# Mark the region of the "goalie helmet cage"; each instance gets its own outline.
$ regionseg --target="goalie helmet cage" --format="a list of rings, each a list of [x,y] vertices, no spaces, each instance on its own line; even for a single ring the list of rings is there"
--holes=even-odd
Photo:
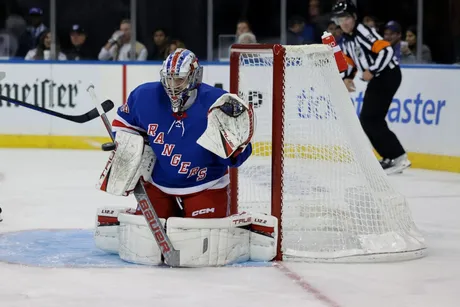
[[[260,44],[243,45],[238,44],[231,46],[230,65],[230,92],[238,95],[253,105],[256,117],[255,133],[252,140],[253,154],[242,166],[230,170],[231,213],[246,211],[261,212],[277,216],[279,223],[277,260],[324,262],[375,262],[408,260],[423,257],[426,249],[423,238],[413,221],[406,199],[392,187],[374,154],[362,129],[349,95],[341,79],[331,48],[325,45],[309,45],[291,46]]]

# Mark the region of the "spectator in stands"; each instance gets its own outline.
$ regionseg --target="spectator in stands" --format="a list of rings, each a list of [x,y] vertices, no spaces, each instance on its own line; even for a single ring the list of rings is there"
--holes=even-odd
[[[376,22],[376,18],[372,16],[365,16],[363,19],[363,24],[370,28],[375,29],[377,29]]]
[[[71,27],[70,34],[70,38],[72,46],[66,53],[68,60],[94,60],[96,59],[95,55],[91,52],[90,48],[86,42],[87,38],[87,34],[85,29],[79,24],[75,24]]]
[[[0,29],[0,58],[3,59],[7,59],[14,56],[18,48],[18,43],[16,37],[12,35],[6,31],[2,29],[1,31]]]
[[[327,27],[327,32],[331,33],[334,37],[337,43],[338,44],[340,45],[343,39],[343,33],[342,29],[335,23],[336,22],[330,21]]]
[[[170,54],[174,52],[176,49],[181,48],[186,48],[184,43],[182,41],[178,40],[172,40],[169,46],[168,52],[169,52],[166,56],[166,57]]]
[[[168,53],[169,49],[169,41],[168,36],[166,30],[162,28],[157,28],[159,29],[154,30],[152,38],[153,38],[154,47],[149,50],[149,55],[148,60],[158,61],[162,61],[166,59],[166,57],[170,54]]]
[[[25,57],[25,60],[51,60],[51,33],[49,30],[45,30],[39,38],[39,42],[36,48],[29,50]],[[56,48],[57,60],[63,61],[67,59],[66,55],[60,51],[59,44],[56,40]]]
[[[415,26],[412,26],[407,29],[406,34],[406,40],[408,44],[408,52],[410,51],[413,55],[417,55],[417,30]],[[432,61],[431,51],[429,47],[423,43],[422,48],[422,59],[417,59],[418,64],[419,63],[431,63]]]
[[[401,28],[400,24],[395,21],[390,21],[385,25],[384,30],[384,39],[390,43],[394,51],[395,55],[399,62],[403,64],[407,64],[416,63],[416,59],[414,55],[409,51],[407,42],[401,40],[402,37],[401,32]]]
[[[238,36],[237,43],[240,44],[256,44],[257,42],[256,36],[251,32],[245,32],[247,33],[242,33],[242,34]]]
[[[39,8],[35,7],[34,7],[29,10],[29,20],[30,26],[26,29],[29,33],[31,41],[30,44],[30,48],[35,48],[37,45],[39,41],[41,34],[48,28],[44,25],[43,20],[43,10]]]
[[[337,26],[335,22],[331,21],[330,21],[327,27],[327,32],[331,33],[331,34],[335,35],[336,28]]]
[[[31,42],[32,42],[30,33],[27,30],[27,23],[25,19],[21,16],[17,15],[10,15],[5,22],[5,27],[8,32],[16,38],[17,42],[17,47],[16,51],[12,56],[24,58],[27,53],[32,47]]]
[[[331,18],[330,14],[323,14],[321,6],[319,0],[310,0],[308,10],[308,18],[306,22],[302,33],[303,39],[303,44],[308,44],[321,43],[322,41],[321,37],[323,33],[327,28],[329,24]]]
[[[121,21],[119,30],[114,32],[112,36],[105,45],[101,49],[99,53],[98,58],[100,60],[127,61],[131,60],[130,56],[132,51],[130,42],[131,38],[131,22],[128,18]],[[138,61],[144,61],[147,59],[148,53],[146,48],[143,44],[136,40],[135,49],[135,59]]]
[[[243,34],[244,33],[252,33],[251,27],[248,21],[243,19],[244,20],[240,20],[237,22],[236,35],[236,41],[238,41],[239,36]]]
[[[335,32],[334,36],[336,40],[337,43],[342,44],[343,40],[344,40],[343,31],[341,27],[339,26],[337,26],[335,30]]]
[[[299,45],[304,44],[304,39],[302,35],[305,25],[305,20],[302,16],[295,15],[290,18],[288,22],[287,41],[287,45]]]
[[[21,16],[17,15],[9,15],[5,22],[5,29],[0,30],[0,57],[15,57],[20,50],[23,58],[29,49],[29,42],[27,41],[26,22]],[[26,41],[23,41],[25,37]],[[25,47],[27,49],[24,51]]]

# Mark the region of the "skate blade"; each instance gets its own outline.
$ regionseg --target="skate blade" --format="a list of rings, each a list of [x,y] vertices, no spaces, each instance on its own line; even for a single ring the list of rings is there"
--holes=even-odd
[[[402,174],[404,170],[410,167],[411,165],[412,164],[409,161],[396,165],[385,170],[386,174],[389,175]]]

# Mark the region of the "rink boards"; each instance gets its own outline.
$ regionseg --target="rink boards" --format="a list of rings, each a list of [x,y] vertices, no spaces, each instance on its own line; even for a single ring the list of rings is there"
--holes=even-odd
[[[460,101],[460,88],[457,83],[460,78],[460,66],[408,66],[403,68],[403,82],[394,99],[387,117],[388,124],[409,152],[414,167],[460,172]],[[12,97],[66,114],[82,114],[93,108],[91,101],[86,89],[90,82],[94,84],[100,100],[109,99],[113,100],[117,106],[122,104],[131,90],[141,83],[159,80],[160,63],[100,63],[96,64],[88,62],[73,63],[43,62],[30,63],[18,62],[0,62],[0,71],[6,71],[7,77],[0,82],[0,91],[2,95]],[[0,101],[0,147],[23,148],[47,148],[98,149],[102,143],[108,140],[103,126],[99,119],[83,124],[72,123]],[[204,82],[211,84],[221,83],[224,89],[229,90],[229,63],[211,63],[204,65]],[[350,95],[358,114],[361,106],[366,84],[356,79],[357,91]],[[298,118],[304,120],[318,120],[305,115],[299,107]],[[306,140],[290,140],[302,146]],[[111,120],[115,113],[114,109],[108,115]],[[266,154],[255,149],[255,155]]]

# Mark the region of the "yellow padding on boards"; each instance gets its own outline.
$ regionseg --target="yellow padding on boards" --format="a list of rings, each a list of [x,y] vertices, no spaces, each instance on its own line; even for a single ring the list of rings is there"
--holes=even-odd
[[[456,172],[460,173],[460,157],[452,156],[435,155],[431,154],[417,153],[409,152],[408,155],[409,159],[412,163],[412,167],[417,168],[432,170],[447,171],[452,172]]]
[[[110,141],[110,137],[82,136],[60,136],[38,135],[0,135],[0,147],[7,148],[39,148],[62,149],[96,149],[100,150],[102,144]]]
[[[348,150],[342,146],[323,145],[314,145],[292,144],[284,144],[284,158],[311,159],[315,159],[327,161],[338,162],[342,162],[349,163],[354,160],[352,152]],[[271,156],[271,142],[257,142],[253,144],[253,155],[258,156]]]
[[[454,156],[441,155],[420,153],[412,152],[408,152],[408,157],[412,164],[412,168],[418,168],[423,169],[454,172],[460,173],[460,157]],[[380,156],[374,151],[375,155],[380,159]]]
[[[62,149],[94,149],[99,150],[102,144],[110,141],[109,137],[85,136],[60,136],[38,135],[0,135],[0,148],[39,148]],[[284,153],[286,158],[313,159],[319,159],[327,161],[340,161],[348,163],[353,162],[353,157],[352,153],[341,146],[323,146],[313,145],[285,144]],[[460,157],[409,152],[408,154],[414,168],[455,172],[460,173]],[[253,144],[253,156],[271,156],[271,142],[257,142]]]
[[[340,161],[349,163],[354,161],[352,152],[341,146],[327,146],[291,144],[285,144],[284,149],[285,158],[312,159],[321,159],[319,160],[338,162]],[[451,156],[409,152],[408,156],[412,163],[412,168],[417,168],[442,171],[456,172],[460,173],[460,157],[456,156]],[[258,156],[271,156],[271,142],[257,142],[253,144],[253,155]]]

